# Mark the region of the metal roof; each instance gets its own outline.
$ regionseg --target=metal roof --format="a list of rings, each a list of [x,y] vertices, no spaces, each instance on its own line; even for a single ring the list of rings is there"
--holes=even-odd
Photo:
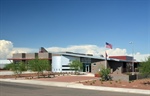
[[[107,58],[107,60],[113,61],[124,62],[133,62],[130,60],[124,60],[111,58]]]
[[[65,56],[64,55],[70,56],[81,57],[87,58],[98,59],[105,60],[106,58],[105,57],[97,56],[92,55],[94,56],[89,56],[86,54],[76,54],[70,53],[60,52],[56,53],[58,52],[54,53],[51,54],[57,54]],[[109,61],[123,62],[132,62],[132,60],[124,60],[112,58],[107,58],[108,62]],[[135,61],[134,60],[134,62],[135,62]]]
[[[54,54],[65,55],[69,56],[82,57],[87,58],[100,59],[105,60],[105,57],[97,56],[92,56],[87,54],[81,55],[83,54],[78,54],[68,53],[60,52],[58,53],[51,53]]]

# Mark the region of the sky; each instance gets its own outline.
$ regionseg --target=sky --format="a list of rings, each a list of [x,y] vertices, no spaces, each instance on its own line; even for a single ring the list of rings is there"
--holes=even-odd
[[[52,52],[69,51],[83,53],[89,53],[97,55],[104,54],[105,50],[109,55],[134,55],[136,59],[141,60],[150,55],[150,0],[0,0],[0,59],[4,59],[11,58],[13,53],[28,52],[38,52],[40,47],[45,47],[48,51]],[[105,48],[105,41],[113,45],[113,49],[109,49]],[[130,45],[129,42],[134,42]]]

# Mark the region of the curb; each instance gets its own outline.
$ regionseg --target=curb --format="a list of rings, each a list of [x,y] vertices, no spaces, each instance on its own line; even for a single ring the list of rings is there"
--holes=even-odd
[[[50,81],[46,81],[42,82],[44,81],[30,80],[22,80],[8,79],[0,79],[0,81],[10,82],[19,83],[29,84],[38,85],[50,86],[63,87],[71,88],[84,89],[93,90],[106,91],[117,92],[130,93],[141,94],[150,95],[150,90],[135,89],[120,88],[107,87],[97,86],[92,86],[86,85],[75,83],[58,82]]]
[[[72,88],[85,89],[93,90],[106,91],[117,92],[130,93],[139,94],[143,94],[150,95],[150,91],[148,90],[134,89],[120,88],[107,87],[93,86],[89,86],[85,85],[81,86],[71,85],[66,87]]]

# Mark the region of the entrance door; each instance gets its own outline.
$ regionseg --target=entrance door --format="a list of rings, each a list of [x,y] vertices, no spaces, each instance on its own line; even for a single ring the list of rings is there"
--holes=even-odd
[[[85,70],[87,72],[89,72],[89,65],[86,65]]]

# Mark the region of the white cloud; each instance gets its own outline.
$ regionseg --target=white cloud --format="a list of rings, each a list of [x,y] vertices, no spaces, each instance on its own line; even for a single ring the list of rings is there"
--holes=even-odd
[[[99,47],[95,45],[77,45],[73,46],[70,46],[65,48],[55,47],[47,48],[48,51],[53,52],[63,52],[67,51],[81,53],[89,54],[100,55],[104,55],[105,54],[105,50],[106,51],[108,55],[117,55],[115,56],[123,55],[127,55],[126,49],[118,49],[120,48],[112,49],[107,49],[107,50],[103,47]]]
[[[81,53],[90,54],[97,55],[101,55],[105,56],[105,51],[107,52],[108,56],[121,56],[125,55],[128,56],[132,56],[132,54],[127,54],[127,50],[125,49],[116,48],[114,49],[106,49],[103,47],[99,47],[95,45],[76,45],[72,46],[69,46],[65,48],[59,47],[53,47],[47,48],[48,51],[53,52],[63,52],[67,51]],[[145,59],[146,58],[150,55],[148,54],[140,54],[138,51],[135,55],[134,53],[134,58],[138,61],[144,61]]]
[[[111,49],[107,50],[108,55],[112,56],[116,55],[115,56],[127,55],[127,53],[126,49],[114,48],[116,49]]]
[[[57,47],[53,47],[47,48],[48,51],[53,52],[67,52],[65,51],[80,53],[91,54],[98,55],[103,54],[103,53],[105,49],[103,48],[101,48],[95,45],[75,45],[73,46],[69,46],[65,48]]]
[[[0,56],[1,60],[3,58],[9,57],[11,50],[13,50],[13,45],[11,41],[1,40],[0,41]]]
[[[0,59],[5,59],[13,57],[12,56],[12,54],[17,53],[23,53],[32,52],[36,49],[24,48],[15,48],[13,47],[13,43],[10,41],[4,40],[0,40]]]
[[[45,48],[50,52],[63,52],[67,51],[72,52],[83,53],[87,54],[100,55],[105,55],[105,49],[106,51],[108,55],[108,56],[112,56],[116,55],[114,56],[127,55],[132,56],[132,54],[127,54],[127,50],[125,49],[116,48],[114,49],[108,49],[106,50],[106,48],[97,46],[98,45],[71,45],[73,46],[64,47],[66,48],[58,47],[53,47]],[[13,53],[21,53],[38,52],[38,47],[37,49],[27,48],[17,48],[13,47],[13,43],[10,41],[4,40],[0,40],[0,59],[4,59],[11,58]],[[141,61],[145,60],[146,57],[150,55],[148,54],[142,54],[138,52],[135,54],[134,55],[135,59],[139,60],[137,61]]]
[[[150,54],[140,54],[140,52],[136,52],[138,53],[134,54],[134,58],[138,61],[145,61],[147,58],[148,56],[149,58]]]
[[[14,53],[27,53],[34,52],[38,52],[38,50],[37,49],[27,48],[13,48],[12,53],[11,51],[12,55]]]

